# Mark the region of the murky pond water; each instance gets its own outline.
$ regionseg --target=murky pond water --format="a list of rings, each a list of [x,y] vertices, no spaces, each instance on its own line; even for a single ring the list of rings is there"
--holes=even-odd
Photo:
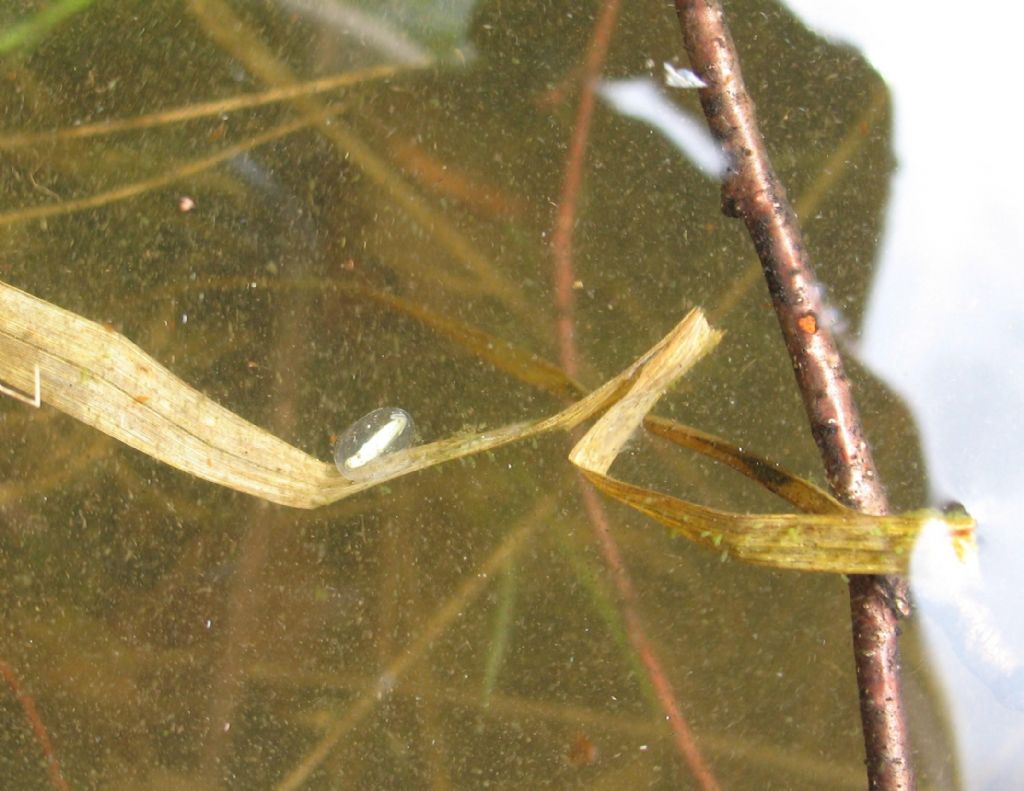
[[[423,440],[554,413],[564,402],[457,340],[482,332],[565,366],[557,327],[570,327],[579,379],[590,388],[618,373],[697,304],[727,333],[722,345],[658,406],[659,413],[716,432],[819,481],[819,464],[757,264],[741,225],[721,218],[718,181],[682,128],[701,118],[695,95],[663,87],[663,62],[684,63],[677,21],[662,2],[626,3],[614,30],[592,119],[568,258],[553,255],[552,240],[577,118],[579,76],[599,8],[541,2],[347,3],[105,0],[51,21],[34,2],[7,3],[0,26],[23,31],[2,57],[0,280],[117,330],[217,402],[326,462],[340,433],[361,415],[389,405],[409,411]],[[861,788],[863,751],[850,645],[847,588],[838,576],[773,571],[726,561],[612,502],[583,497],[561,436],[430,469],[312,512],[279,507],[187,476],[45,406],[41,409],[0,401],[0,600],[5,605],[0,660],[34,704],[70,787],[666,787],[694,783],[678,734],[664,722],[666,699],[678,705],[706,765],[723,787]],[[777,165],[797,207],[838,319],[855,328],[861,316],[891,171],[885,86],[853,52],[818,41],[773,4],[730,3],[734,31]],[[742,512],[784,507],[735,474],[650,439],[636,440],[622,474],[707,504]],[[891,497],[900,508],[924,503],[925,483],[912,422],[902,404],[866,373],[852,372]],[[906,683],[923,776],[940,788],[954,784],[946,734],[910,631]],[[0,772],[14,788],[48,787],[45,752],[12,686],[0,698]],[[348,73],[350,85],[313,92],[321,84],[239,108],[234,99]],[[444,334],[423,315],[440,316],[462,329]],[[128,119],[121,129],[82,130],[109,119]],[[638,633],[657,659],[657,671],[637,650]],[[623,606],[623,575],[635,596]]]

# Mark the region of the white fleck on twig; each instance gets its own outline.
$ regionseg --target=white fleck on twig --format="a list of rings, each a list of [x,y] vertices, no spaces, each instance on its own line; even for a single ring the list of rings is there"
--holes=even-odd
[[[698,75],[693,71],[687,68],[678,69],[667,62],[663,63],[665,79],[665,83],[668,87],[684,89],[697,89],[707,87],[707,83]]]

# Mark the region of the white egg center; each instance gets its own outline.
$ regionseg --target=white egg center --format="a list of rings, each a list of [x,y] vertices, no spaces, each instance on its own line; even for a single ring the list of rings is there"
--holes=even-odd
[[[372,461],[388,451],[393,441],[405,431],[408,421],[404,414],[395,413],[389,422],[378,429],[361,445],[355,453],[344,460],[345,467],[352,469],[357,469]]]

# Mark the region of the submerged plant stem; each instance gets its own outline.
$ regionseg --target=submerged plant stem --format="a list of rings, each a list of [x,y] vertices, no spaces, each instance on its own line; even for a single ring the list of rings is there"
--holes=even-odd
[[[245,109],[252,109],[297,98],[340,89],[368,81],[393,76],[401,70],[397,66],[378,66],[334,75],[262,91],[168,109],[130,118],[117,118],[48,131],[0,134],[0,149],[5,149],[82,139],[128,131],[136,131],[220,115]]]
[[[619,10],[619,0],[605,0],[590,38],[581,79],[580,92],[556,216],[552,242],[556,329],[560,363],[569,378],[575,379],[579,369],[579,354],[575,338],[575,280],[572,249],[573,235],[595,100],[595,86],[606,58]],[[659,704],[673,733],[676,748],[700,786],[705,789],[718,789],[717,782],[699,750],[664,668],[648,639],[638,611],[635,590],[610,527],[605,510],[592,485],[581,474],[577,479],[585,510],[619,598],[628,638],[645,669]]]
[[[51,785],[61,791],[66,791],[69,787],[63,775],[59,762],[45,726],[36,708],[34,698],[23,690],[17,676],[14,671],[6,661],[0,658],[0,675],[14,695],[21,707],[46,760]]]
[[[394,686],[414,663],[419,660],[448,628],[479,597],[496,573],[510,564],[524,547],[529,537],[550,517],[554,510],[554,501],[550,497],[542,500],[520,524],[511,530],[504,540],[476,570],[465,577],[462,583],[442,606],[436,610],[417,637],[392,659],[371,688],[365,690],[311,750],[276,787],[276,791],[291,791],[300,787],[339,743],[377,704],[384,696],[384,691]]]
[[[0,55],[19,49],[32,47],[43,38],[53,29],[68,18],[92,5],[95,0],[58,0],[24,21],[13,26],[0,34]]]
[[[334,107],[312,116],[300,118],[272,128],[213,154],[187,163],[159,175],[84,198],[18,209],[0,214],[0,227],[28,221],[66,215],[81,211],[100,208],[116,202],[126,200],[163,187],[210,169],[223,162],[257,147],[289,135],[323,120],[341,111],[341,107]]]
[[[415,223],[451,254],[459,269],[436,270],[433,275],[442,279],[448,288],[465,293],[485,293],[500,299],[530,324],[532,309],[523,296],[520,284],[504,274],[478,246],[446,217],[437,211],[399,176],[394,170],[362,137],[341,122],[332,124],[320,124],[317,129],[328,140]],[[272,85],[288,85],[297,82],[294,73],[233,10],[224,0],[189,0],[188,7],[212,40],[259,78]],[[302,114],[321,112],[323,108],[314,96],[299,95],[290,100]],[[393,265],[402,266],[402,258],[395,258]]]
[[[512,631],[518,583],[515,565],[509,564],[501,573],[491,644],[486,658],[483,681],[483,706],[488,706],[493,695],[507,652]]]

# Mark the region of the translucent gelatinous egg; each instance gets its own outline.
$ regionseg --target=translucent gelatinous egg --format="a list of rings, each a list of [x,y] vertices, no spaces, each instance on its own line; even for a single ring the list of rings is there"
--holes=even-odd
[[[415,427],[411,415],[403,409],[395,407],[383,407],[375,410],[357,420],[341,434],[335,447],[335,462],[340,474],[352,481],[364,481],[373,477],[372,462],[386,455],[409,447],[414,439]]]

